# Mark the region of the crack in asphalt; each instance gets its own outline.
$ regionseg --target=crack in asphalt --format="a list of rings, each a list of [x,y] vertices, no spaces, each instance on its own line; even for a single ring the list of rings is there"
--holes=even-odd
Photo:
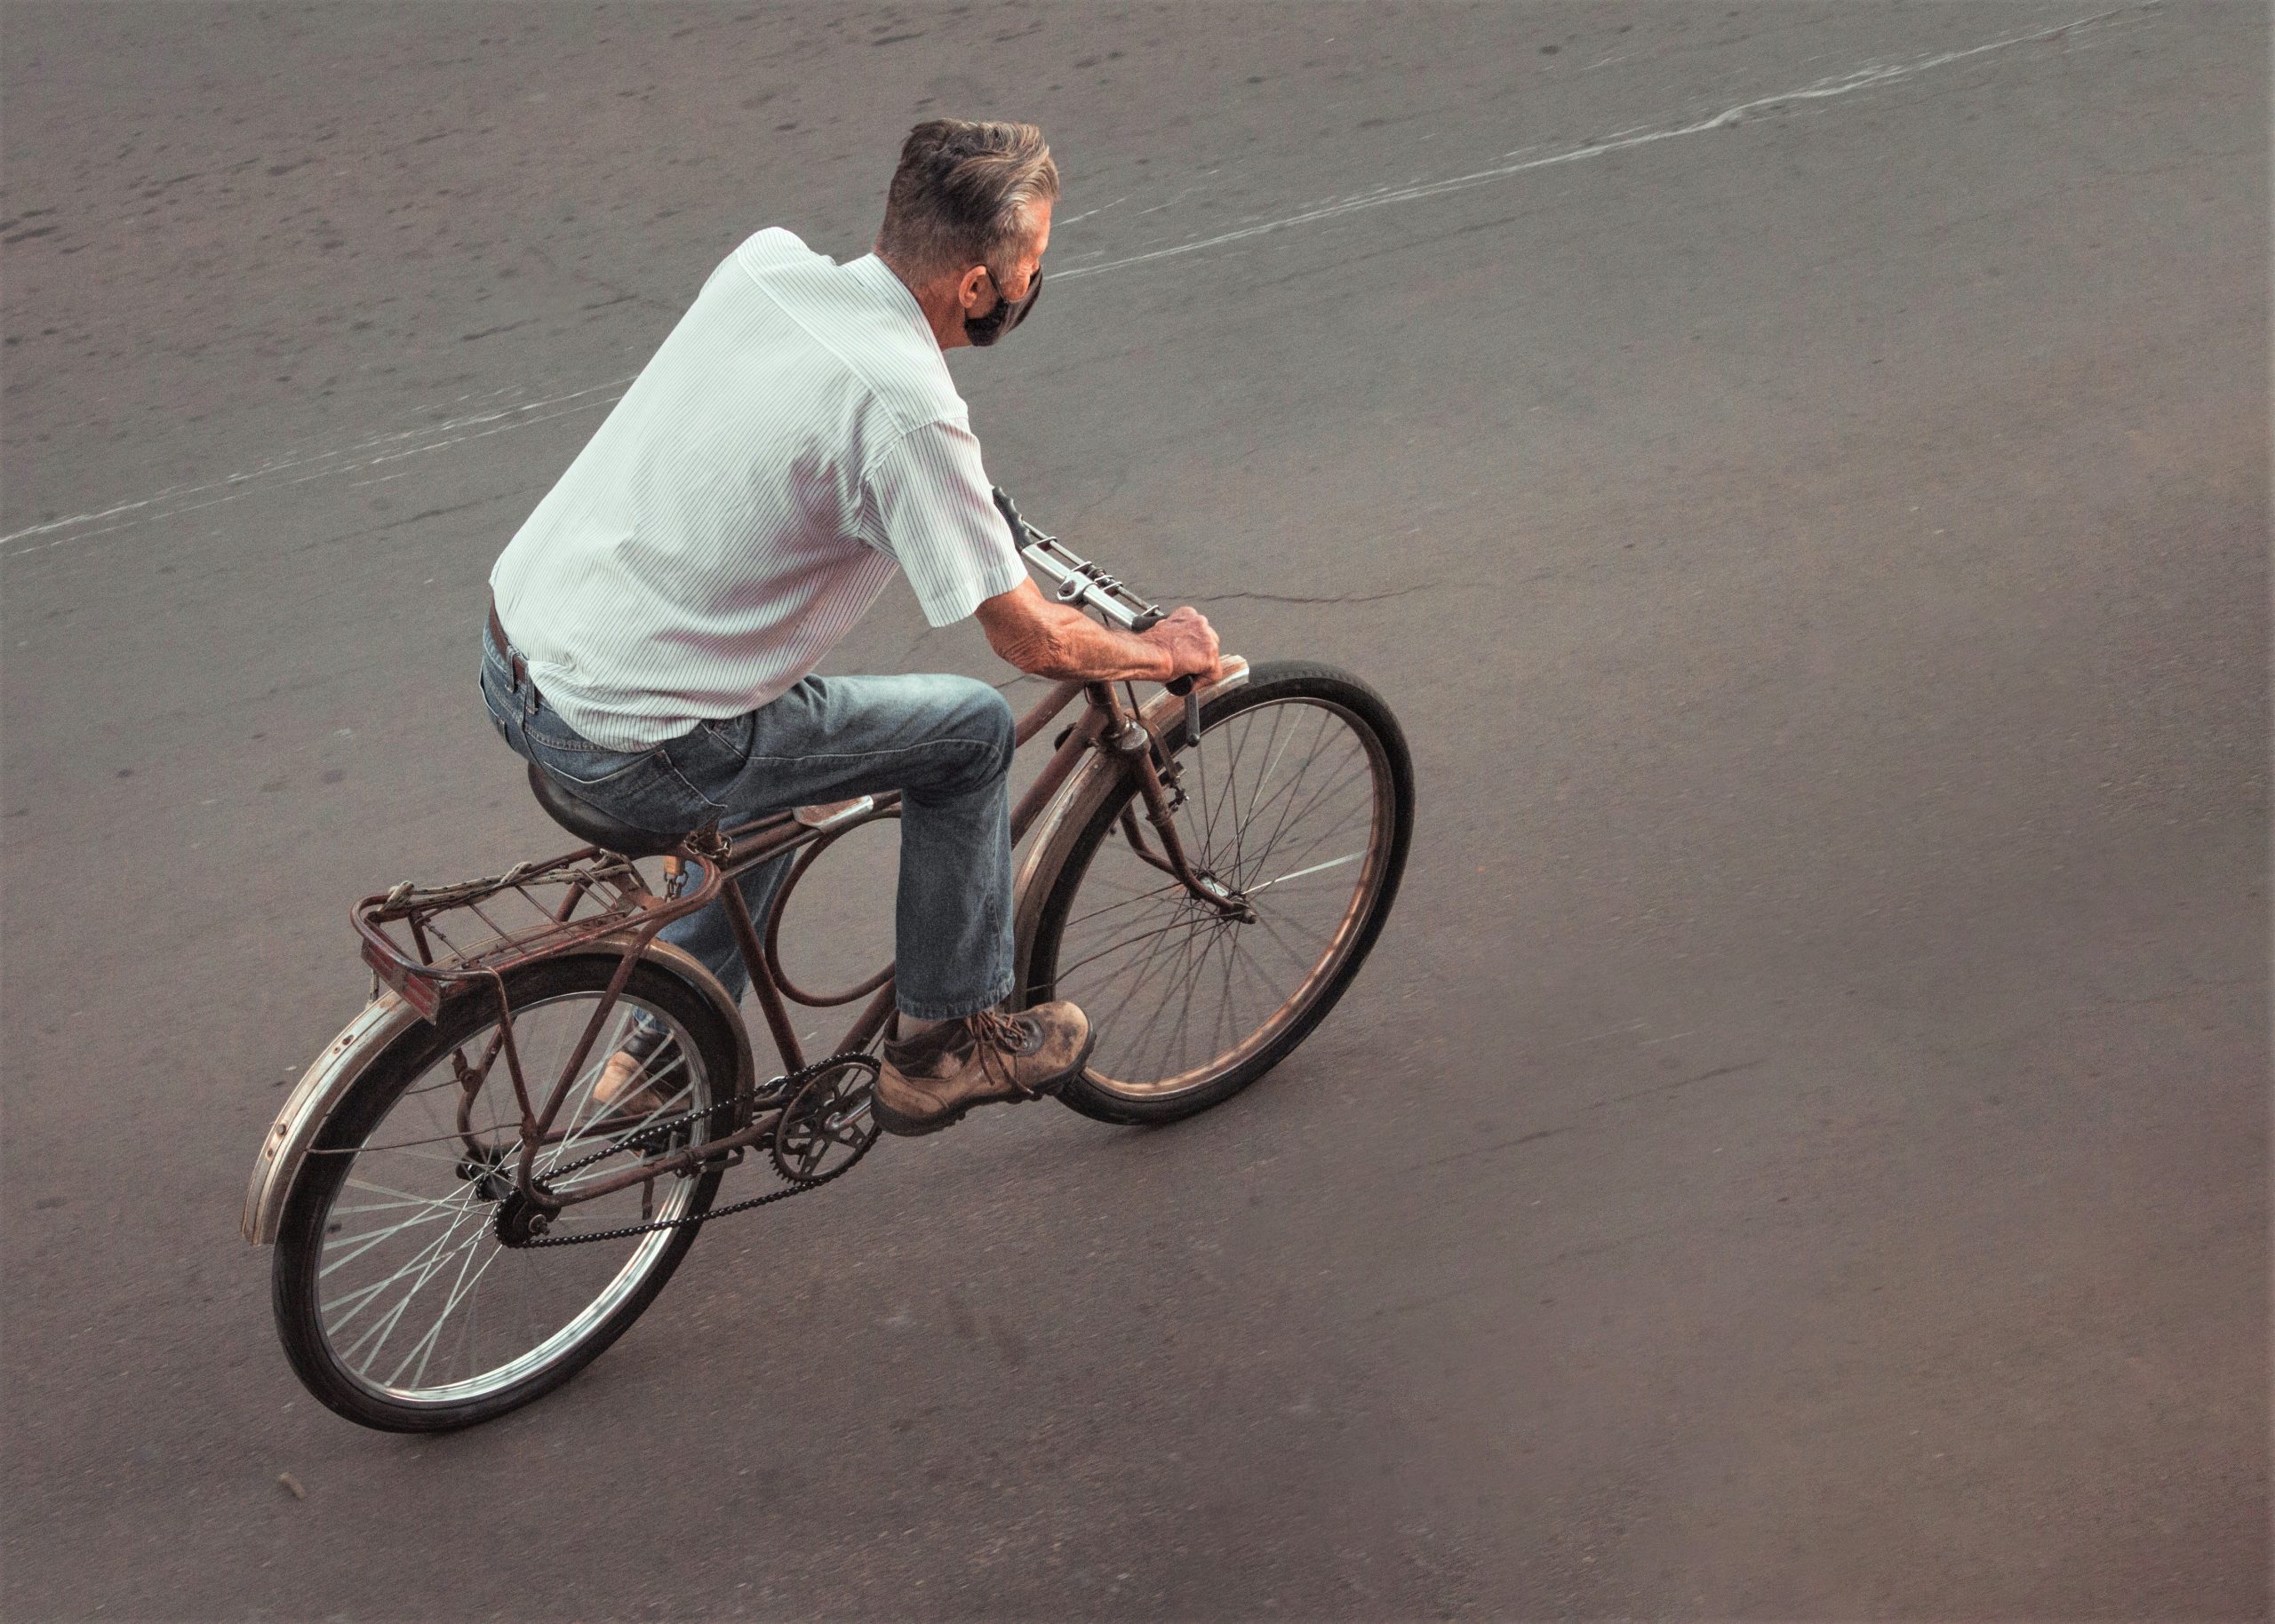
[[[1437,588],[1442,583],[1428,582],[1375,593],[1351,593],[1326,596],[1301,596],[1244,591],[1197,596],[1195,602],[1210,603],[1244,600],[1296,605],[1338,605],[1372,602],[1398,598]]]
[[[1585,1113],[1594,1113],[1621,1103],[1673,1092],[1720,1078],[1755,1071],[1768,1063],[1767,1056],[1717,1067],[1681,1079],[1592,1102],[1583,1109]],[[1489,1155],[1575,1132],[1592,1125],[1581,1119],[1534,1130],[1504,1140],[1457,1150],[1417,1165],[1412,1171],[1440,1166],[1459,1160]]]

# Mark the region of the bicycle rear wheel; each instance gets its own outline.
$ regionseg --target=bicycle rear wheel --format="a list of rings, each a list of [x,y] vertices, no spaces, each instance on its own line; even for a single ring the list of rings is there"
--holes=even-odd
[[[1027,961],[1026,1001],[1070,999],[1085,1009],[1098,1037],[1090,1064],[1059,1095],[1081,1113],[1118,1124],[1179,1119],[1225,1100],[1271,1070],[1317,1027],[1356,975],[1394,901],[1409,842],[1415,802],[1409,752],[1396,720],[1380,697],[1353,675],[1325,665],[1277,661],[1255,667],[1248,683],[1203,706],[1199,743],[1177,739],[1186,803],[1177,816],[1179,836],[1195,868],[1248,901],[1254,921],[1225,920],[1136,853],[1122,827],[1127,811],[1151,839],[1134,786],[1118,789],[1093,810],[1051,879]]]
[[[507,1062],[495,1049],[500,1026],[495,1000],[477,990],[446,1003],[435,1024],[415,1026],[371,1063],[322,1131],[287,1202],[275,1247],[273,1300],[280,1336],[295,1373],[315,1397],[346,1418],[384,1431],[440,1431],[491,1419],[552,1390],[597,1357],[651,1302],[694,1242],[696,1224],[586,1245],[538,1248],[506,1246],[499,1234],[500,1203],[508,1203],[521,1118]],[[595,1153],[640,1126],[731,1100],[738,1083],[735,1038],[711,1004],[677,975],[644,962],[635,966],[534,1165],[537,1177]],[[506,977],[516,1047],[532,1096],[541,1106],[620,961],[610,954],[539,961]],[[669,1174],[561,1210],[553,1235],[590,1234],[658,1219],[696,1217],[709,1210],[721,1174]],[[637,1110],[595,1101],[593,1086],[639,1015],[663,1026],[667,1039],[646,1060],[647,1100]],[[717,1136],[733,1127],[724,1109],[673,1131],[675,1146]],[[554,1181],[563,1190],[637,1163],[629,1151]]]

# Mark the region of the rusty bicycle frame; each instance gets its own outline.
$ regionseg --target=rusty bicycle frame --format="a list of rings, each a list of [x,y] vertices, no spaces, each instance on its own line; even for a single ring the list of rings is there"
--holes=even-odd
[[[539,1149],[562,1138],[555,1125],[633,971],[663,926],[720,900],[786,1073],[806,1064],[788,1007],[834,1007],[868,999],[834,1053],[858,1052],[890,1030],[895,1015],[891,965],[847,991],[826,995],[806,992],[781,969],[780,924],[790,895],[820,854],[852,829],[899,814],[897,791],[832,806],[777,812],[728,829],[698,829],[662,856],[668,878],[663,893],[652,891],[631,860],[593,845],[484,880],[426,890],[403,885],[359,902],[352,917],[373,974],[430,1023],[448,999],[486,992],[497,1004],[499,1023],[477,1065],[455,1055],[461,1095],[457,1132],[470,1155],[484,1155],[466,1113],[498,1060],[507,1064],[521,1119],[514,1190],[547,1214],[669,1174],[730,1165],[773,1128],[781,1102],[737,1092],[734,1115],[756,1103],[775,1108],[736,1120],[725,1135],[642,1159],[638,1166],[559,1191],[547,1190],[533,1171]],[[1093,747],[1107,752],[1135,783],[1160,848],[1148,846],[1132,806],[1124,805],[1120,829],[1138,858],[1176,879],[1201,905],[1230,918],[1251,918],[1245,900],[1191,864],[1173,818],[1185,799],[1174,753],[1145,722],[1130,684],[1097,681],[1060,681],[1017,722],[1014,747],[1026,745],[1080,697],[1084,712],[1057,740],[1052,755],[1010,814],[1011,841],[1022,840]],[[539,1100],[515,1041],[507,975],[531,964],[596,948],[620,951],[615,972],[557,1077]],[[1026,525],[1002,493],[997,496],[1028,556],[1060,582],[1058,595],[1140,631],[1161,617],[1120,582]],[[794,851],[801,853],[771,898],[762,931],[733,878]],[[450,941],[442,919],[462,910],[478,919],[493,938],[467,951]],[[508,929],[482,905],[511,894],[538,912],[539,924]],[[1189,679],[1169,687],[1185,697],[1183,738],[1198,736],[1199,692]],[[562,898],[548,904],[535,891],[559,886]]]

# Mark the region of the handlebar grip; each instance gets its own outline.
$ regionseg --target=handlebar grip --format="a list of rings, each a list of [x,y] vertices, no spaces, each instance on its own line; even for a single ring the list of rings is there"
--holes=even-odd
[[[995,505],[1011,529],[1015,545],[1024,545],[1027,538],[1029,529],[1010,495],[1000,487],[991,487],[991,495]]]
[[[1191,693],[1198,683],[1198,673],[1189,673],[1171,680],[1164,685],[1167,691],[1173,695],[1183,697]]]

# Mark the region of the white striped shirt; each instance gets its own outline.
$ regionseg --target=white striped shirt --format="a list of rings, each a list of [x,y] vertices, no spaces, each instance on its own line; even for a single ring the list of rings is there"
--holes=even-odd
[[[684,317],[498,560],[490,579],[500,618],[547,704],[591,741],[633,751],[762,705],[806,676],[858,620],[898,568],[906,573],[930,624],[945,626],[1027,577],[1006,522],[995,508],[965,406],[918,303],[892,270],[873,254],[840,266],[778,227],[751,236],[715,270]]]

